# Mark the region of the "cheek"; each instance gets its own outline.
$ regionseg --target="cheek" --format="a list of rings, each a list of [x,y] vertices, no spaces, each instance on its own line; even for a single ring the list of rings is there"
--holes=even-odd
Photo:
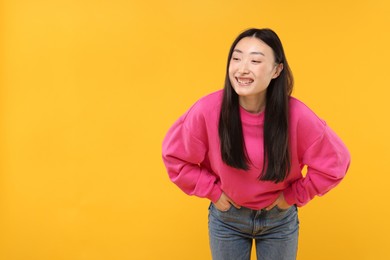
[[[258,75],[261,75],[262,77],[266,77],[270,75],[272,75],[272,68],[266,67],[267,66],[263,66],[258,68],[257,69],[255,73]]]
[[[230,64],[228,70],[229,74],[232,74],[233,73],[235,69],[234,70],[234,65]]]
[[[231,74],[229,74],[229,79],[231,84],[233,85],[235,81],[235,77]]]
[[[234,75],[235,71],[234,66],[229,66],[228,73],[229,74],[229,78],[233,78],[232,77],[234,78]]]

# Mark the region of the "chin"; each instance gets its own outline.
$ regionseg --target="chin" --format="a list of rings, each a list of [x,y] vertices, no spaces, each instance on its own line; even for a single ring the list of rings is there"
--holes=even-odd
[[[239,95],[242,96],[240,95],[244,96],[248,95],[253,94],[250,88],[249,90],[249,87],[235,86],[234,86],[233,87],[234,91]]]

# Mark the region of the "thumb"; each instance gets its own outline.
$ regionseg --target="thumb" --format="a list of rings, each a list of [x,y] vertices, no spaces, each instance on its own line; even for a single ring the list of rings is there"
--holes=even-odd
[[[229,198],[228,200],[235,208],[239,209],[242,207],[240,206],[234,202],[234,201]]]
[[[275,200],[272,204],[265,208],[267,211],[271,210],[273,208],[278,204],[279,200],[278,198],[277,200]]]

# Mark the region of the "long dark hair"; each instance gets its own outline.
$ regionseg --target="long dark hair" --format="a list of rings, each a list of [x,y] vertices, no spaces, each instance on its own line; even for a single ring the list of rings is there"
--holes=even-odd
[[[291,163],[289,147],[288,124],[289,113],[288,108],[289,96],[291,95],[293,87],[293,77],[285,56],[282,44],[279,38],[275,32],[269,29],[257,29],[253,28],[245,31],[238,36],[233,43],[229,51],[222,104],[219,121],[219,134],[222,160],[228,165],[235,168],[246,170],[250,168],[250,161],[245,146],[239,108],[239,99],[237,94],[232,87],[229,77],[229,67],[232,55],[236,45],[242,39],[246,37],[256,37],[270,47],[273,51],[276,64],[283,63],[283,69],[278,77],[272,79],[266,91],[266,105],[264,115],[264,158],[262,170],[259,176],[259,180],[272,181],[276,183],[283,181],[289,173],[291,167]]]

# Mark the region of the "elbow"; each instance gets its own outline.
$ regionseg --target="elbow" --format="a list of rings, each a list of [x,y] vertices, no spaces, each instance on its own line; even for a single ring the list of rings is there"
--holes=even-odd
[[[346,175],[350,166],[351,159],[350,155],[348,151],[347,150],[344,154],[339,156],[338,165],[336,168],[337,170],[335,174],[335,177],[339,180],[341,181]]]
[[[341,161],[342,161],[342,168],[341,166],[343,173],[343,177],[345,176],[349,169],[351,162],[351,155],[348,150],[346,150],[344,155]]]

